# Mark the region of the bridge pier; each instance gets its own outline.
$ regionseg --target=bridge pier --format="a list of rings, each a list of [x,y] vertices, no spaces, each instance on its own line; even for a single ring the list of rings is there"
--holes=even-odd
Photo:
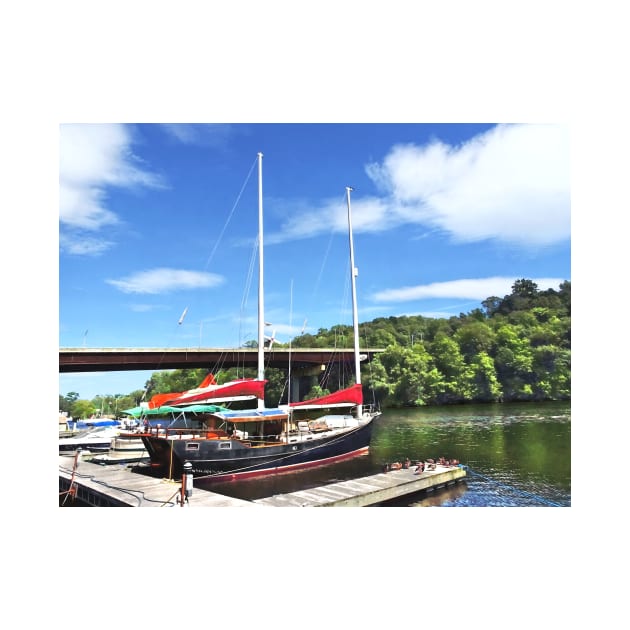
[[[299,368],[294,368],[291,373],[291,379],[290,402],[297,402],[301,401],[311,388],[318,384],[318,378],[321,372],[325,370],[325,365],[316,365]]]

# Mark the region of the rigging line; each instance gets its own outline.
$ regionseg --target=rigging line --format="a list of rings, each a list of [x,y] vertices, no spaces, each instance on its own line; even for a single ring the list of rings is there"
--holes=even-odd
[[[370,390],[372,394],[372,404],[376,407],[376,396],[375,391],[373,386],[374,380],[373,382],[374,375],[373,370],[372,361],[371,359],[368,363],[369,374]],[[366,328],[366,326],[363,326],[363,332],[365,343],[365,348],[367,349],[369,348],[368,339]]]
[[[228,216],[211,251],[205,263],[204,270],[207,270],[222,240],[224,234],[231,220],[250,179],[259,158],[256,158],[253,162]],[[164,354],[159,363],[160,365],[165,355]],[[183,320],[183,315],[179,322],[180,324]],[[187,305],[186,310],[189,309]],[[146,394],[146,389],[144,393]]]
[[[255,167],[258,161],[258,157],[256,157],[253,163],[234,204],[222,229],[219,234],[218,238],[206,262],[205,269],[207,269],[220,243],[224,233],[233,215]]]
[[[161,355],[156,364],[157,370],[151,370],[151,374],[144,387],[142,396],[140,400],[143,401],[148,393],[152,378],[155,372],[159,372],[162,365],[167,354],[165,350]],[[174,340],[181,334],[180,331],[181,325],[188,310],[188,306],[187,305],[179,319],[174,333],[165,347],[174,347]]]
[[[313,310],[313,306],[315,302],[319,289],[319,287],[323,274],[329,255],[335,233],[334,222],[331,222],[331,225],[328,242],[322,263],[311,294],[311,304],[307,312],[307,313]],[[345,195],[343,195],[340,203],[345,203]],[[303,327],[305,328],[306,320]]]
[[[249,293],[251,289],[258,249],[258,239],[255,239],[251,254],[248,271],[240,307],[238,342],[238,346],[240,347],[244,341],[243,336],[243,321],[245,312],[247,305]]]
[[[258,159],[257,157],[253,162],[243,184],[234,204],[221,230],[213,248],[208,258],[203,270],[207,270],[221,242],[223,236],[233,216],[237,206],[250,179],[255,166],[256,166]],[[167,353],[163,353],[158,362],[158,370],[162,364]],[[182,324],[184,316],[188,309],[187,305],[177,325]],[[145,386],[141,399],[143,401],[148,392],[148,387]],[[171,339],[171,344],[173,340],[177,335],[173,335]]]
[[[254,244],[252,250],[245,286],[241,303],[241,312],[246,308],[249,294],[251,287],[257,255],[258,249],[258,239],[255,239]]]
[[[238,348],[242,347],[244,340],[243,323],[245,310],[247,305],[249,293],[251,289],[252,281],[254,275],[254,271],[256,259],[256,255],[258,251],[258,239],[254,239],[253,245],[246,278],[240,306],[237,339],[236,343]],[[236,366],[236,373],[238,377],[241,366],[239,362]],[[244,358],[242,368],[245,369]]]

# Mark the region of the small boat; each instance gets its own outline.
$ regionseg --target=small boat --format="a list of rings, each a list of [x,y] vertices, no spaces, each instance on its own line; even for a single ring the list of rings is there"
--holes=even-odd
[[[138,432],[140,426],[136,420],[119,422],[119,421],[106,420],[104,421],[93,421],[77,432],[73,432],[67,437],[59,437],[59,455],[74,455],[79,448],[87,456],[93,461],[97,458],[105,460],[128,461],[137,461],[148,456]]]
[[[103,464],[126,463],[135,463],[148,460],[148,454],[144,445],[141,439],[137,433],[121,433],[111,439],[108,450],[90,452],[90,455],[86,458],[93,463]]]
[[[109,426],[101,426],[91,427],[74,434],[72,437],[59,437],[59,454],[74,454],[78,448],[91,453],[108,451],[110,447],[112,439],[118,436],[121,430],[119,425],[113,425]]]
[[[197,390],[164,397],[158,401],[180,409],[180,415],[165,428],[151,426],[141,437],[149,454],[151,467],[170,478],[180,477],[186,463],[188,472],[213,480],[240,479],[272,474],[328,464],[367,453],[370,445],[373,422],[381,413],[363,405],[360,364],[354,257],[350,200],[351,187],[347,189],[348,218],[354,325],[355,386],[311,401],[294,403],[267,409],[264,403],[264,358],[265,342],[264,327],[262,187],[262,154],[258,153],[259,190],[258,239],[259,283],[258,292],[258,368],[256,380],[230,382],[227,387],[207,384]],[[190,403],[219,402],[221,393],[227,393],[232,386],[235,392],[246,386],[255,388],[256,407],[247,409],[219,409],[190,418]],[[303,410],[336,410],[347,406],[348,413],[332,413],[312,419],[300,419],[298,414]]]

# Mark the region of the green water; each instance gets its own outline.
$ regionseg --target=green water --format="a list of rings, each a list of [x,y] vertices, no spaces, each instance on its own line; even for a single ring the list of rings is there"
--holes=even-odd
[[[571,505],[571,416],[570,403],[468,405],[397,410],[386,410],[375,422],[369,454],[350,461],[309,470],[244,481],[205,484],[202,479],[195,483],[202,487],[244,499],[254,499],[381,472],[383,464],[403,460],[408,456],[412,461],[443,457],[458,460],[469,469],[466,481],[447,491],[427,497],[415,497],[397,505],[482,506],[500,506]]]

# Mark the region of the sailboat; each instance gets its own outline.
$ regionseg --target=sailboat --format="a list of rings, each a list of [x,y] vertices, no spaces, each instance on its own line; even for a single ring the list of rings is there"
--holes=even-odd
[[[381,413],[363,405],[361,380],[356,292],[356,270],[354,260],[350,198],[351,187],[347,187],[347,194],[354,332],[355,386],[326,397],[269,408],[265,407],[263,389],[257,391],[257,406],[249,409],[233,410],[222,408],[198,417],[193,423],[186,414],[186,405],[218,402],[215,386],[209,385],[161,401],[182,410],[177,419],[165,428],[151,427],[141,436],[150,458],[150,465],[158,472],[172,478],[180,477],[186,463],[190,463],[192,474],[215,480],[242,479],[308,468],[336,462],[367,453],[370,445],[373,422]],[[258,365],[256,383],[264,382],[264,311],[263,258],[262,153],[258,153],[258,251],[259,273],[258,302]],[[298,419],[297,410],[336,410],[337,407],[348,407],[348,413],[332,413],[312,419]]]

